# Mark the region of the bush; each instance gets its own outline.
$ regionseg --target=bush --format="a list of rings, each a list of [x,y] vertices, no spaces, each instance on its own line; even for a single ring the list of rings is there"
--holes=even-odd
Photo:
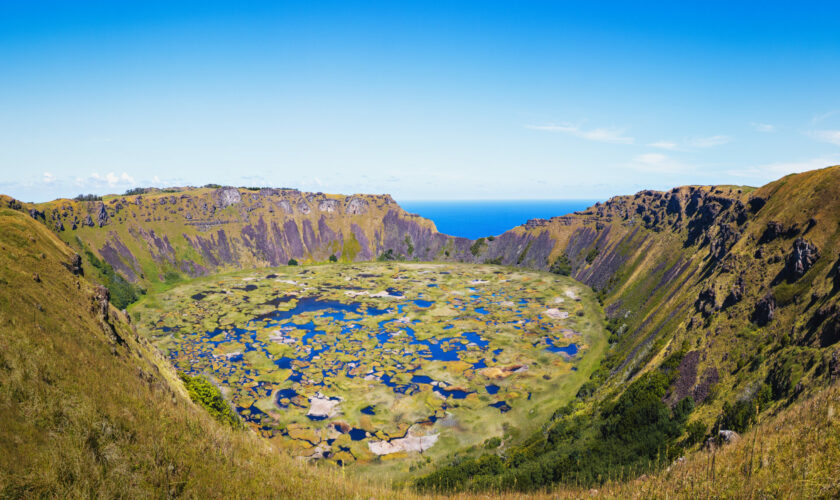
[[[599,252],[598,248],[592,248],[587,254],[585,259],[588,264],[592,264],[592,262],[596,259],[599,254]]]
[[[755,421],[758,413],[765,408],[772,398],[772,391],[769,385],[764,384],[750,399],[736,401],[734,405],[726,401],[723,406],[723,412],[716,424],[717,429],[733,430],[740,433],[745,432]]]
[[[329,262],[337,262],[338,259],[337,258],[335,254],[331,254],[329,257]]]
[[[667,464],[681,452],[677,439],[683,434],[687,420],[694,407],[693,399],[687,398],[679,402],[673,411],[661,400],[675,375],[658,370],[641,376],[613,403],[606,403],[600,413],[590,406],[586,412],[576,412],[571,403],[555,412],[545,429],[534,434],[519,445],[507,448],[504,459],[491,455],[456,460],[415,481],[415,486],[422,491],[453,491],[495,489],[537,490],[558,482],[582,487],[599,484],[609,479],[618,480],[634,477]],[[593,389],[598,385],[594,382],[581,388],[583,393]]]
[[[224,399],[219,389],[201,376],[192,377],[184,373],[179,373],[179,376],[184,383],[191,400],[203,407],[217,420],[233,427],[239,427],[241,424],[237,415]]]
[[[690,423],[687,427],[687,436],[685,440],[686,446],[690,446],[702,441],[706,435],[707,431],[706,425],[702,422],[698,420]]]
[[[379,261],[391,261],[400,260],[398,255],[394,254],[394,250],[389,248],[384,252],[377,257],[378,262]]]
[[[289,258],[288,265],[291,266],[298,266],[299,264],[297,260],[293,258],[291,258],[290,260]]]
[[[551,265],[549,269],[550,272],[556,274],[560,275],[569,276],[572,270],[571,263],[568,258],[565,254],[561,254]]]
[[[480,237],[470,246],[470,251],[473,256],[478,256],[481,252],[486,243],[484,237]]]
[[[778,400],[788,396],[799,382],[801,379],[804,371],[802,366],[791,359],[783,363],[777,362],[773,365],[768,374],[766,380],[772,391],[773,399]]]
[[[164,281],[168,283],[174,283],[179,281],[183,278],[182,277],[178,272],[173,270],[170,270],[164,273]]]
[[[97,195],[93,194],[80,194],[73,199],[76,201],[100,201],[102,200],[102,196]]]
[[[102,285],[109,289],[110,295],[110,301],[117,309],[124,309],[129,305],[138,300],[138,289],[115,271],[111,265],[100,259],[89,250],[85,248],[84,253],[88,261],[97,271]]]

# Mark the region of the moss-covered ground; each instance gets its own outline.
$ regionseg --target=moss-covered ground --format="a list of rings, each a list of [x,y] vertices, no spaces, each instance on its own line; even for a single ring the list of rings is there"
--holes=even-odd
[[[204,375],[218,385],[239,414],[262,436],[294,455],[354,465],[355,472],[375,471],[397,477],[460,449],[478,448],[490,437],[510,441],[537,428],[553,411],[572,397],[602,356],[606,345],[601,311],[590,289],[566,277],[497,266],[414,263],[373,263],[287,267],[235,273],[190,281],[148,296],[130,310],[137,325],[184,373]]]

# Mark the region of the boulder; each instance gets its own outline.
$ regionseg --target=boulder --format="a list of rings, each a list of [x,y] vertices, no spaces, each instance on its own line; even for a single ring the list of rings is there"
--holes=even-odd
[[[241,195],[238,189],[233,187],[225,187],[217,189],[214,194],[217,206],[222,209],[237,203],[241,202]]]
[[[801,278],[814,264],[819,258],[819,251],[815,245],[802,238],[799,238],[794,242],[792,251],[786,259],[785,272],[789,279],[794,280]]]
[[[81,257],[77,254],[74,254],[69,263],[62,263],[72,274],[77,275],[83,275],[83,270]]]
[[[107,321],[109,317],[109,308],[110,292],[106,287],[99,285],[94,290],[92,310],[99,315],[103,320]]]
[[[102,227],[108,223],[110,219],[103,203],[99,203],[96,210],[95,214],[98,226]]]
[[[351,197],[346,204],[345,213],[349,215],[362,215],[366,213],[368,209],[368,202],[362,198],[356,197]]]
[[[798,228],[794,225],[785,225],[777,221],[769,221],[759,240],[760,245],[761,244],[769,242],[781,237],[787,238],[796,235],[798,232]]]
[[[753,322],[760,326],[764,326],[770,322],[774,318],[776,306],[775,298],[772,295],[768,294],[757,302],[751,318]]]
[[[716,293],[713,287],[700,292],[696,301],[695,302],[695,309],[705,317],[709,317],[714,312],[719,309],[716,300]]]

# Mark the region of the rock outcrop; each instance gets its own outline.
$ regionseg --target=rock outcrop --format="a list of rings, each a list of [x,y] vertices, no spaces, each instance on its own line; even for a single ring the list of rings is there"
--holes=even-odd
[[[794,241],[792,252],[788,256],[786,260],[785,273],[791,281],[799,279],[807,273],[819,258],[819,252],[816,246],[803,238],[799,238]]]

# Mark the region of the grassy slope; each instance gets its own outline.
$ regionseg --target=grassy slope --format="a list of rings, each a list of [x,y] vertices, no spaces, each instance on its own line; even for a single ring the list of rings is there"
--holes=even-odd
[[[275,452],[253,434],[222,427],[189,401],[172,371],[153,349],[138,338],[116,309],[109,310],[110,322],[124,342],[115,341],[106,322],[95,311],[94,286],[84,279],[73,275],[61,264],[69,261],[72,253],[51,231],[22,213],[2,208],[0,218],[0,388],[0,497],[33,496],[79,497],[102,496],[159,497],[179,494],[201,497],[387,496],[395,493],[355,481],[344,481],[339,470],[310,468]],[[40,283],[33,280],[33,271],[39,275]]]
[[[656,365],[667,351],[686,346],[706,353],[698,369],[715,366],[723,377],[709,403],[696,411],[707,424],[716,418],[723,402],[750,395],[756,382],[762,381],[773,362],[794,358],[803,365],[804,394],[817,394],[827,376],[823,369],[835,348],[815,346],[808,322],[818,308],[831,306],[838,302],[831,283],[838,250],[836,236],[838,211],[837,188],[840,184],[840,169],[832,168],[789,177],[753,191],[733,189],[720,194],[745,203],[752,196],[766,197],[769,203],[750,218],[725,260],[725,269],[707,258],[708,246],[700,243],[685,244],[687,229],[684,225],[673,229],[655,225],[634,231],[629,223],[636,207],[651,203],[646,195],[617,200],[608,218],[594,216],[594,212],[547,227],[558,240],[555,252],[567,251],[574,231],[585,227],[602,234],[605,226],[612,228],[609,235],[571,256],[579,277],[589,269],[602,269],[611,253],[628,256],[625,263],[612,274],[613,280],[604,285],[606,309],[613,315],[620,314],[629,329],[611,349],[615,368],[623,368],[604,380],[600,398],[615,396],[628,379]],[[750,327],[749,317],[759,297],[780,291],[772,282],[784,264],[784,257],[790,250],[793,238],[781,238],[766,245],[766,256],[756,261],[757,238],[770,220],[802,224],[813,217],[818,224],[804,236],[819,246],[822,258],[803,280],[793,300],[780,306],[774,321],[764,328]],[[797,434],[794,427],[786,425],[778,428],[761,426],[759,435],[768,437],[767,450],[774,450],[778,468],[768,468],[763,474],[777,478],[813,463],[810,488],[830,488],[833,480],[822,471],[833,470],[818,461],[831,459],[834,447],[818,446],[820,437]],[[699,292],[711,284],[722,293],[730,288],[736,275],[744,274],[748,286],[743,301],[729,309],[704,318],[693,308]],[[704,479],[703,454],[689,456],[689,483],[702,484],[724,496],[748,496],[750,490],[737,470],[718,471],[715,481]],[[806,415],[802,429],[834,429],[819,423],[819,411],[807,409],[808,401],[784,409],[788,401],[777,402],[763,418],[793,419],[799,413]],[[673,479],[663,472],[644,483],[651,486],[651,493],[662,495]],[[690,263],[668,280],[661,277],[681,256]],[[15,349],[4,333],[4,365],[13,365]],[[26,313],[17,301],[13,307],[18,329],[24,329]],[[731,464],[737,464],[739,445],[725,448],[716,460],[728,455]],[[595,245],[601,252],[591,264],[584,264],[582,256]],[[746,368],[759,352],[764,355],[757,371]],[[611,485],[606,491],[628,494],[630,486]],[[795,487],[778,482],[775,491],[795,493]],[[26,266],[16,259],[19,271],[39,269],[33,261]],[[3,413],[15,407],[4,393]],[[4,330],[13,325],[11,317],[3,320]],[[23,294],[26,289],[15,281],[16,292]],[[9,426],[24,426],[10,417]],[[770,443],[770,436],[776,436],[777,445]],[[3,311],[11,310],[8,298]],[[717,235],[713,220],[711,236]],[[717,188],[702,188],[710,192]]]
[[[328,228],[344,235],[343,246],[337,241],[295,258],[302,263],[324,262],[334,253],[341,261],[354,261],[362,250],[351,229],[352,224],[357,224],[374,247],[382,236],[382,219],[388,211],[394,210],[423,227],[436,232],[433,222],[405,212],[387,195],[355,195],[368,203],[365,214],[351,215],[344,212],[344,195],[287,191],[266,198],[249,189],[238,189],[241,201],[221,209],[216,189],[186,188],[174,192],[159,191],[141,195],[107,196],[101,201],[84,202],[62,199],[25,206],[43,212],[46,226],[54,229],[60,221],[60,237],[83,255],[79,240],[97,255],[106,243],[119,240],[131,253],[137,261],[122,259],[138,276],[137,284],[154,289],[167,281],[166,273],[185,275],[180,263],[192,263],[214,272],[269,266],[267,257],[254,250],[252,242],[244,240],[240,233],[245,226],[257,227],[261,218],[265,221],[270,232],[272,222],[282,227],[286,220],[295,220],[301,235],[304,221],[308,219],[317,235],[320,217],[324,217]],[[219,228],[226,232],[232,251],[238,262],[222,262],[216,267],[189,243],[186,238],[217,239],[216,232]],[[149,233],[168,240],[174,251],[173,255],[164,255],[147,240]],[[276,203],[281,200],[289,201],[294,208],[299,202],[311,207],[307,215],[295,208],[293,214],[287,214]],[[96,214],[100,206],[104,206],[110,217],[103,227],[98,226]],[[322,200],[334,202],[338,208],[332,212],[321,211],[318,207]],[[203,227],[200,222],[226,221],[223,225]],[[90,214],[94,227],[84,226],[83,221]],[[72,229],[74,219],[78,223],[76,229]]]
[[[609,482],[595,490],[567,488],[556,491],[559,497],[571,498],[597,496],[603,498],[837,498],[840,494],[840,398],[840,386],[835,385],[794,404],[777,415],[767,417],[737,442],[711,451],[705,450],[687,455],[684,461],[678,461],[662,472],[623,483]]]

